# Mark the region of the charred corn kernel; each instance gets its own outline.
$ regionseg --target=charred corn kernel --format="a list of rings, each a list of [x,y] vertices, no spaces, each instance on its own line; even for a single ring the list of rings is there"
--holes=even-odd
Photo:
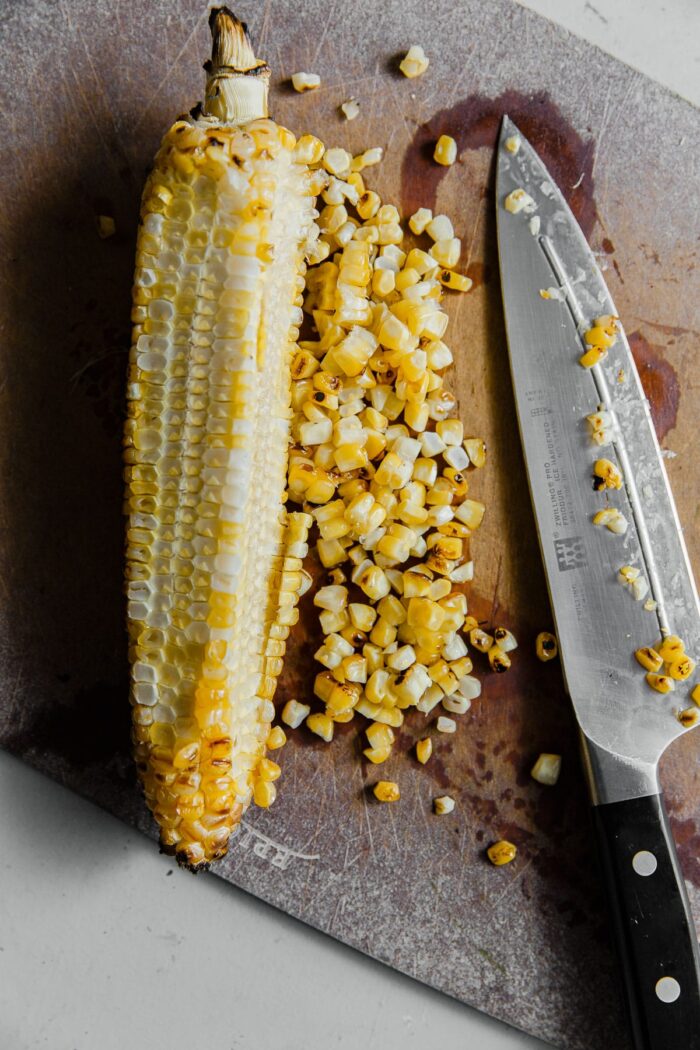
[[[546,753],[541,753],[538,757],[531,771],[532,778],[541,784],[548,786],[553,786],[557,783],[561,769],[561,756],[556,754]]]
[[[445,796],[436,797],[433,802],[434,811],[436,815],[448,815],[455,809],[455,800],[450,796],[445,795]]]
[[[682,655],[674,658],[668,662],[668,673],[671,678],[677,681],[685,681],[691,676],[696,666],[694,661],[686,655]]]
[[[623,478],[621,473],[617,466],[607,459],[602,458],[595,461],[593,469],[594,479],[594,486],[598,491],[606,488],[617,489],[622,489]]]
[[[291,76],[292,86],[296,92],[301,93],[316,89],[320,86],[321,81],[319,75],[310,73],[298,72]]]
[[[420,740],[416,743],[416,759],[422,764],[426,764],[432,755],[433,749],[432,739],[428,737]]]
[[[507,138],[504,144],[506,150],[513,155],[517,154],[521,144],[521,139],[519,135],[514,135]]]
[[[664,662],[669,662],[685,654],[685,646],[683,641],[680,637],[673,635],[666,635],[657,647],[659,654]]]
[[[437,141],[433,155],[433,159],[439,164],[443,166],[450,166],[455,163],[457,156],[457,143],[451,136],[445,135],[441,135]]]
[[[502,866],[513,861],[517,854],[517,847],[512,843],[506,840],[500,840],[488,847],[487,855],[492,864],[496,866]]]
[[[305,724],[310,731],[328,743],[332,741],[334,733],[334,724],[333,720],[328,714],[322,713],[314,713],[307,716]]]
[[[304,376],[316,366],[298,344],[306,245],[313,233],[314,201],[309,191],[309,172],[291,133],[267,119],[268,68],[255,56],[242,24],[223,8],[212,14],[213,52],[203,106],[168,130],[146,183],[142,201],[133,299],[135,308],[125,445],[129,521],[127,535],[128,618],[134,659],[132,673],[136,761],[148,803],[162,829],[162,846],[188,867],[201,867],[224,854],[231,835],[252,798],[269,805],[274,791],[259,775],[274,712],[272,700],[288,630],[298,616],[295,603],[304,580],[296,561],[305,554],[309,515],[284,512],[291,416],[292,362]],[[173,772],[185,768],[201,787],[189,796]],[[149,467],[147,528],[139,470]],[[298,475],[288,485],[295,496],[306,492]],[[152,680],[140,679],[142,665],[152,668]],[[139,730],[149,710],[148,738]]]
[[[673,691],[675,687],[673,679],[666,675],[650,672],[648,672],[645,677],[647,682],[650,687],[660,693],[665,694]]]
[[[276,750],[282,747],[286,743],[287,739],[285,732],[280,726],[274,726],[269,733],[267,740],[267,748],[270,750]]]
[[[694,687],[691,693],[691,698],[694,702],[694,703],[700,707],[700,683]]]
[[[469,635],[470,644],[476,649],[483,653],[488,653],[492,646],[494,641],[493,637],[477,627],[470,630]]]
[[[283,722],[291,728],[298,728],[310,712],[310,707],[295,700],[290,700],[284,706],[280,717]]]
[[[511,660],[507,653],[502,650],[498,645],[493,645],[488,651],[488,658],[491,669],[498,673],[502,673],[508,670],[511,665]]]
[[[340,109],[347,120],[350,121],[356,119],[360,112],[360,106],[358,100],[353,98],[347,100],[340,105]]]
[[[642,647],[635,652],[635,656],[639,664],[648,671],[653,672],[658,672],[663,666],[663,659],[659,653],[652,647]]]
[[[592,519],[594,525],[604,526],[610,531],[618,535],[622,535],[626,533],[628,526],[628,521],[620,511],[616,508],[608,507],[597,512]]]
[[[409,227],[414,234],[419,235],[425,231],[432,220],[432,210],[420,207],[409,219]]]
[[[504,206],[506,210],[512,214],[517,214],[524,210],[527,214],[534,210],[536,206],[532,197],[523,188],[517,188],[507,195],[504,201]]]
[[[420,76],[428,69],[429,61],[423,49],[420,45],[412,45],[398,66],[400,70],[407,78],[414,78]]]
[[[447,289],[462,292],[467,292],[472,288],[473,284],[472,279],[465,275],[450,269],[441,269],[438,274],[438,279],[441,285]]]
[[[373,787],[373,793],[376,799],[380,802],[395,802],[400,800],[400,793],[399,786],[396,782],[386,781],[380,781]]]
[[[262,808],[268,808],[272,805],[276,798],[277,792],[275,784],[269,781],[260,779],[255,783],[253,793],[253,798],[256,805]]]
[[[494,628],[493,635],[495,644],[504,652],[509,652],[517,648],[517,642],[514,635],[506,628],[498,626]]]
[[[547,662],[556,658],[558,654],[558,644],[555,635],[549,632],[541,632],[537,635],[536,642],[536,657],[543,662]]]
[[[381,206],[381,200],[376,192],[369,190],[363,193],[356,206],[357,211],[361,218],[366,221],[374,217]]]
[[[607,354],[607,348],[597,346],[590,347],[580,356],[579,361],[580,365],[585,368],[591,368],[598,364],[604,359]]]
[[[700,720],[700,712],[697,707],[690,707],[683,710],[680,710],[677,715],[678,721],[686,728],[690,728],[698,724]]]

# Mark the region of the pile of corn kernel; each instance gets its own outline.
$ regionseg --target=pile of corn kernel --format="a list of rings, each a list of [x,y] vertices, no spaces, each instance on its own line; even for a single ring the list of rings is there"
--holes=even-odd
[[[420,208],[407,223],[419,246],[408,244],[398,211],[365,186],[362,171],[382,158],[380,148],[353,157],[343,149],[326,149],[318,139],[306,135],[296,146],[311,167],[321,210],[309,242],[304,309],[315,337],[301,341],[292,365],[292,434],[287,497],[313,517],[317,532],[315,552],[327,576],[313,597],[324,638],[315,655],[320,668],[313,683],[319,711],[292,698],[283,708],[281,720],[293,729],[302,724],[326,742],[332,741],[336,723],[350,722],[357,713],[368,719],[366,758],[377,765],[388,760],[406,709],[415,708],[426,716],[439,707],[442,712],[432,725],[440,733],[456,732],[455,715],[463,715],[482,689],[473,672],[469,646],[486,654],[493,670],[506,671],[516,640],[505,627],[488,634],[468,612],[467,598],[460,587],[474,576],[467,543],[484,518],[484,505],[469,495],[470,473],[485,464],[486,448],[482,439],[465,434],[453,394],[444,387],[443,374],[454,358],[443,340],[449,317],[440,307],[444,289],[467,291],[472,281],[456,270],[462,249],[449,218]],[[374,794],[381,801],[397,801],[401,793],[394,782],[379,781]],[[433,752],[430,736],[417,743],[416,756],[424,764]],[[451,803],[441,799],[434,811],[448,813]]]
[[[645,676],[647,684],[657,692],[664,694],[674,691],[676,684],[686,682],[692,675],[696,665],[694,660],[685,652],[685,644],[679,636],[668,634],[653,646],[640,647],[635,653],[636,660],[647,672]],[[685,727],[695,725],[700,717],[700,683],[692,689],[691,697],[695,705],[678,712],[678,718]]]

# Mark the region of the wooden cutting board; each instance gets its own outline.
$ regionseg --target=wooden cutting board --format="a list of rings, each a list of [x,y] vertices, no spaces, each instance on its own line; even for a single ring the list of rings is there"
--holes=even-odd
[[[487,622],[507,624],[521,641],[510,675],[485,677],[484,695],[425,769],[408,752],[424,721],[416,712],[408,719],[386,772],[400,781],[403,801],[393,807],[374,805],[365,788],[378,774],[360,763],[359,725],[341,726],[331,747],[299,730],[282,753],[283,789],[273,809],[249,814],[236,846],[217,874],[355,947],[496,1017],[570,1050],[627,1046],[573,725],[558,666],[534,660],[533,637],[551,623],[514,416],[497,276],[493,205],[493,147],[500,115],[507,110],[534,143],[569,198],[602,263],[632,342],[663,445],[678,455],[667,462],[692,558],[700,560],[697,412],[699,375],[692,352],[698,335],[698,111],[650,81],[508,0],[308,2],[247,0],[241,13],[273,69],[272,114],[298,133],[309,131],[353,151],[382,144],[387,158],[368,178],[371,185],[408,215],[420,204],[450,213],[464,242],[473,292],[449,299],[455,384],[467,430],[487,437],[491,458],[473,486],[489,511],[472,548],[477,568],[470,609]],[[6,748],[132,823],[152,833],[130,766],[123,604],[120,446],[135,228],[143,177],[165,127],[200,97],[208,48],[207,12],[200,0],[28,1],[7,7],[0,29],[5,76],[0,109],[5,154],[0,176],[2,199],[2,464],[0,740]],[[700,813],[697,738],[690,734],[671,750],[662,768],[672,819],[696,916],[700,916]],[[315,640],[314,616],[308,596],[278,699],[308,694]],[[528,770],[541,749],[563,753],[563,775],[555,790],[531,782]],[[420,42],[432,59],[427,76],[411,82],[397,74],[395,57]],[[517,862],[497,871],[484,860],[484,846],[502,835],[520,846]],[[432,143],[445,130],[459,141],[459,163],[447,171],[430,162]],[[305,96],[293,95],[284,79],[299,69],[321,74],[322,90]],[[448,788],[458,801],[451,818],[432,817],[431,799]],[[361,100],[361,118],[347,125],[336,107],[351,95]],[[115,217],[117,235],[101,241],[95,223],[100,213]]]

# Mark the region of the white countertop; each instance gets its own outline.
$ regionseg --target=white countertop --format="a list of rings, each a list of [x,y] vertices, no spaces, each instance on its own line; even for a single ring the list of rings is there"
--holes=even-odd
[[[332,1050],[337,1047],[368,1050],[408,1050],[441,1044],[487,1050],[519,1050],[544,1046],[356,953],[215,878],[181,872],[144,837],[0,751],[0,1047],[9,1050],[205,1050]],[[700,2],[691,0],[532,0],[525,5],[551,18],[700,105]]]

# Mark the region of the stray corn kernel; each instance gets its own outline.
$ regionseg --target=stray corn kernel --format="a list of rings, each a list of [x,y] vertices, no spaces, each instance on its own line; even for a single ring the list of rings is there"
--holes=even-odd
[[[418,761],[422,764],[426,764],[431,756],[433,751],[432,738],[425,738],[420,740],[416,744],[416,756]]]
[[[504,145],[506,150],[513,155],[517,154],[521,144],[521,139],[519,135],[513,135],[506,138]]]
[[[435,814],[440,815],[446,815],[452,812],[455,807],[455,800],[450,796],[445,795],[435,798],[433,804]]]
[[[438,278],[442,286],[450,290],[465,292],[469,291],[473,285],[473,281],[468,277],[455,271],[447,269],[443,269],[439,271]]]
[[[523,188],[517,188],[507,195],[504,201],[504,206],[506,210],[512,214],[517,214],[523,210],[528,214],[535,210],[536,206],[532,197]]]
[[[420,45],[413,45],[409,49],[399,65],[400,71],[408,78],[414,78],[424,74],[429,65],[429,61],[423,49]]]
[[[657,648],[660,656],[664,662],[669,662],[685,654],[685,646],[683,641],[680,637],[673,635],[668,635],[661,640]]]
[[[441,135],[438,140],[435,147],[433,158],[437,163],[443,166],[450,166],[455,163],[457,156],[457,143],[451,136],[445,135]]]
[[[287,737],[283,729],[279,726],[276,726],[271,729],[267,739],[267,748],[271,750],[276,750],[282,747],[287,742]]]
[[[98,236],[102,239],[107,239],[113,236],[116,231],[116,224],[114,219],[112,216],[104,215],[98,215],[97,220],[97,226]]]
[[[501,627],[496,627],[493,632],[494,642],[503,652],[509,652],[517,648],[518,643],[513,634],[507,628]]]
[[[373,794],[377,800],[384,803],[395,802],[400,800],[400,793],[399,786],[396,782],[386,781],[380,781],[373,787]]]
[[[275,800],[277,792],[274,783],[261,779],[256,781],[253,791],[254,803],[261,808],[269,808]]]
[[[628,565],[621,567],[618,571],[618,581],[629,590],[632,596],[636,601],[640,601],[645,597],[648,592],[648,583],[637,567]]]
[[[310,707],[295,700],[290,700],[285,705],[281,714],[281,720],[291,728],[298,728],[310,712]]]
[[[491,648],[493,644],[493,637],[480,628],[476,627],[469,632],[469,636],[470,644],[480,652],[487,653]]]
[[[593,524],[599,526],[604,526],[610,531],[618,535],[622,535],[626,533],[628,526],[628,521],[618,509],[610,507],[599,511],[593,516]]]
[[[691,658],[686,655],[682,655],[668,662],[668,672],[671,678],[677,681],[685,681],[691,676],[695,668],[695,663]]]
[[[666,694],[674,690],[675,687],[673,679],[666,675],[648,672],[645,677],[648,684],[651,688],[660,693]]]
[[[595,461],[593,468],[594,482],[594,488],[599,491],[606,488],[617,489],[621,489],[623,482],[623,477],[618,467],[606,458],[602,458]]]
[[[560,774],[561,766],[561,756],[557,754],[541,753],[537,759],[531,771],[531,777],[541,784],[548,786],[554,786],[557,782]]]
[[[700,710],[696,707],[690,707],[678,712],[677,716],[678,720],[686,729],[697,725],[700,720]]]
[[[598,364],[604,359],[607,354],[607,349],[603,347],[595,346],[589,348],[580,356],[579,361],[580,365],[585,368],[591,368]]]
[[[650,672],[658,672],[663,666],[663,659],[659,653],[652,647],[641,647],[635,653],[635,657],[640,665]]]
[[[292,75],[291,79],[293,88],[296,92],[301,93],[316,89],[320,86],[321,80],[319,75],[302,72],[299,72]]]
[[[350,121],[356,119],[360,111],[360,106],[358,100],[354,98],[351,98],[341,104],[340,108],[347,120]]]
[[[694,703],[700,707],[700,683],[693,688],[691,694],[691,698],[694,702]]]
[[[329,743],[332,741],[334,733],[334,723],[332,718],[328,715],[324,713],[309,714],[306,720],[306,725],[309,730],[316,735],[322,738],[325,742]]]
[[[436,728],[438,732],[449,734],[455,733],[457,726],[455,720],[444,716],[439,716],[436,723]]]
[[[496,866],[502,866],[513,861],[517,854],[517,847],[512,843],[506,840],[500,840],[489,847],[487,851],[487,855],[492,864]]]
[[[536,642],[536,657],[543,662],[547,662],[556,658],[558,654],[558,644],[555,635],[549,632],[541,632],[537,635]]]

